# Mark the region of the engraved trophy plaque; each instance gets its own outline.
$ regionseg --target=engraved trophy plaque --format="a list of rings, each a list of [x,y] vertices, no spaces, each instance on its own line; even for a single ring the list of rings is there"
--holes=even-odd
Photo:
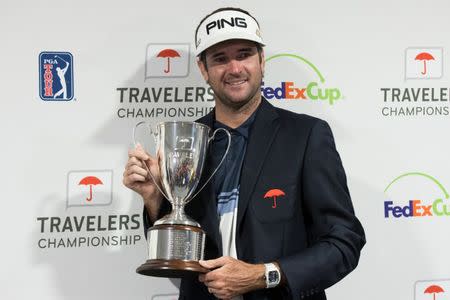
[[[226,129],[220,128],[214,131],[213,135],[209,137],[211,131],[208,126],[194,122],[173,121],[158,123],[155,133],[149,126],[150,134],[155,138],[157,158],[161,181],[160,187],[147,167],[147,171],[157,187],[167,200],[171,203],[172,211],[168,214],[155,222],[153,226],[147,230],[148,258],[146,262],[136,269],[137,273],[150,276],[179,278],[191,276],[209,271],[200,265],[198,261],[203,259],[205,243],[205,233],[197,222],[186,215],[184,211],[185,205],[189,202],[206,186],[223,162],[228,152],[231,141],[231,135]],[[219,131],[223,131],[228,137],[228,146],[219,164],[202,186],[195,192],[200,179],[207,152],[208,146]],[[147,122],[138,122],[134,128],[133,137],[136,145],[136,128]]]

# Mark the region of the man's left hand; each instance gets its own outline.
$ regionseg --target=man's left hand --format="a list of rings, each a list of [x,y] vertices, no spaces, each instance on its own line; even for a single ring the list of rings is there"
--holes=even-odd
[[[213,294],[220,299],[230,299],[234,297],[248,292],[253,290],[265,288],[265,281],[264,276],[265,272],[265,268],[263,264],[249,264],[228,256],[224,256],[213,260],[201,261],[199,262],[203,267],[212,270],[205,274],[199,275],[199,281],[204,283],[207,287],[209,292]]]

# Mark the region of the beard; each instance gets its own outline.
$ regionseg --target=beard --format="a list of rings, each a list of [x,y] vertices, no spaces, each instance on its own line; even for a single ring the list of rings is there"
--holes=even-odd
[[[214,92],[215,100],[219,102],[224,106],[232,110],[236,111],[240,110],[244,107],[249,106],[253,103],[259,99],[258,94],[261,94],[260,90],[262,81],[262,75],[259,81],[261,83],[256,85],[250,89],[249,92],[240,99],[233,98],[232,96],[222,90],[219,89],[210,84],[210,86]]]

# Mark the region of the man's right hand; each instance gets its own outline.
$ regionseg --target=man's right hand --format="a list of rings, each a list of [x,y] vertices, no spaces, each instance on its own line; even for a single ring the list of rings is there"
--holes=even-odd
[[[150,176],[147,170],[151,171],[154,179],[158,182],[160,182],[160,175],[157,160],[146,153],[142,146],[138,144],[135,149],[130,149],[128,153],[129,158],[123,174],[123,184],[127,187],[133,190],[142,196],[146,208],[150,218],[152,221],[156,220],[163,198],[163,197]],[[144,163],[146,164],[147,168],[145,167]]]

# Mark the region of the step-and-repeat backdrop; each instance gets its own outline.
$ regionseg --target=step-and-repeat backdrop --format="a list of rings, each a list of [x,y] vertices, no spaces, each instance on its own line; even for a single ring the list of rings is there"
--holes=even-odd
[[[165,120],[194,120],[208,113],[214,105],[212,92],[200,76],[194,55],[193,33],[199,19],[220,6],[239,6],[250,11],[259,19],[265,40],[266,70],[261,92],[275,106],[325,119],[331,124],[346,171],[355,209],[366,230],[367,241],[357,270],[327,291],[330,299],[392,299],[439,300],[450,299],[450,270],[448,230],[450,223],[449,127],[450,123],[450,39],[449,1],[284,1],[59,1],[3,1],[0,6],[2,116],[1,120],[1,238],[0,299],[105,299],[164,300],[177,298],[177,281],[137,275],[134,270],[146,260],[146,247],[141,216],[142,200],[122,185],[122,174],[131,142],[132,127],[139,121],[146,120],[152,125]],[[151,137],[140,134],[139,138],[145,145]]]

